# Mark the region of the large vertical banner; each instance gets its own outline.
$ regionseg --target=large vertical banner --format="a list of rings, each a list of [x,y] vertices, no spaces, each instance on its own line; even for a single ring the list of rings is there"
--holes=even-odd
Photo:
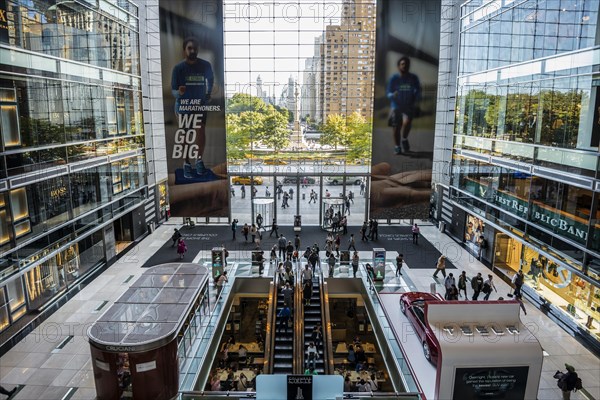
[[[372,149],[372,180],[370,196],[370,213],[373,218],[427,218],[429,214],[431,190],[431,182],[438,75],[441,0],[377,0],[377,19],[373,132]]]
[[[221,0],[159,0],[160,14],[162,80],[170,206],[172,216],[193,217],[227,217],[229,203],[226,159],[224,87],[223,6]]]

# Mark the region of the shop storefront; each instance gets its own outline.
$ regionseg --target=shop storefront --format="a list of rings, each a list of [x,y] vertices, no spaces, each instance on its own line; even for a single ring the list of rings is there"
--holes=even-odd
[[[464,238],[464,242],[467,249],[475,256],[480,257],[483,250],[487,248],[487,241],[484,235],[485,228],[485,224],[483,220],[473,215],[467,214],[466,217],[466,221]]]
[[[592,283],[597,276],[588,273],[588,279],[585,279],[583,273],[567,267],[544,256],[534,249],[507,235],[499,232],[495,238],[493,267],[497,273],[505,275],[508,280],[520,269],[524,271],[525,279],[524,291],[536,295],[562,311],[562,316],[568,319],[589,332],[599,340],[600,322],[600,286],[596,278],[596,283]]]

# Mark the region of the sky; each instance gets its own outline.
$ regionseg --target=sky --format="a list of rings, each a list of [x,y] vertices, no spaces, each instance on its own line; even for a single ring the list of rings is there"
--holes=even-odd
[[[340,23],[341,9],[341,0],[251,1],[242,2],[233,0],[224,0],[225,37],[225,76],[228,94],[242,92],[256,95],[256,89],[247,87],[249,83],[254,84],[259,74],[263,82],[263,88],[270,96],[274,94],[279,97],[290,76],[302,83],[302,72],[305,68],[305,60],[314,56],[314,39],[323,34],[327,25],[335,25]]]

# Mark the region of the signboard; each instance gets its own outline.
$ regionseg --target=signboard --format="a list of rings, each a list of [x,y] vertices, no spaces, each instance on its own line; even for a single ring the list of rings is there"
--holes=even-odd
[[[171,216],[184,217],[225,217],[229,215],[229,195],[226,162],[224,83],[223,6],[220,0],[159,0],[162,79],[168,180]]]
[[[374,280],[383,280],[385,276],[386,249],[382,248],[373,248],[373,256],[374,276]]]
[[[313,398],[312,394],[313,388],[313,375],[287,375],[287,400],[312,400]]]
[[[457,399],[470,400],[495,398],[496,399],[521,399],[525,398],[525,393],[528,376],[529,367],[525,366],[518,367],[503,367],[459,368],[455,369],[454,395],[453,398]]]
[[[370,197],[370,216],[374,218],[425,218],[429,216],[438,75],[439,57],[441,0],[377,0],[377,19],[372,147],[372,159]]]
[[[0,43],[9,43],[8,25],[7,6],[6,0],[0,0]]]

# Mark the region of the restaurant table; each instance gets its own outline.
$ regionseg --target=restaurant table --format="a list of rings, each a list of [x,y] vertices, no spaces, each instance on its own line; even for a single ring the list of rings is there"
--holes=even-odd
[[[239,379],[240,373],[244,373],[249,382],[253,379],[255,375],[253,370],[249,369],[243,369],[235,372],[234,373],[235,379]],[[218,375],[221,381],[225,381],[227,380],[227,376],[228,374],[226,369],[220,369],[218,370],[217,371]]]
[[[366,354],[367,353],[375,353],[376,351],[375,345],[370,343],[364,343],[360,345]],[[347,354],[348,353],[347,344],[345,343],[338,343],[337,347],[336,348],[335,353],[343,353]],[[354,349],[356,352],[357,345],[354,345]]]
[[[260,347],[257,342],[245,343],[241,342],[237,342],[234,344],[230,344],[228,347],[228,351],[231,353],[237,353],[240,345],[243,345],[247,350],[248,354],[252,353],[256,354],[257,353],[263,353],[263,351]]]
[[[337,375],[341,375],[345,378],[347,374],[350,374],[350,380],[353,382],[357,382],[364,378],[365,382],[369,377],[370,379],[370,374],[366,371],[354,372],[356,371],[348,371],[341,373],[340,372],[336,370],[335,373]]]

